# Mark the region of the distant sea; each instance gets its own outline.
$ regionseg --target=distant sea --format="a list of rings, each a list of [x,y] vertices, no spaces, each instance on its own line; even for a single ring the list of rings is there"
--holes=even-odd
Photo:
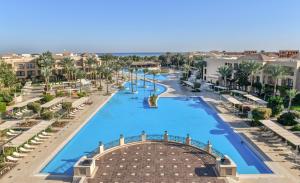
[[[143,57],[148,56],[159,56],[165,53],[163,52],[129,52],[125,53],[109,53],[112,54],[114,56],[132,56],[134,55]],[[107,54],[108,53],[96,53],[100,56],[101,55]]]

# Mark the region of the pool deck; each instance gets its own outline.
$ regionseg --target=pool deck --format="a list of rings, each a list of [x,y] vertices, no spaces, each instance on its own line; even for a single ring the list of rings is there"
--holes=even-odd
[[[254,134],[261,133],[258,128],[249,127],[245,120],[238,117],[234,115],[222,106],[222,102],[218,94],[208,91],[203,91],[196,93],[189,91],[188,87],[184,87],[180,86],[179,81],[175,79],[171,80],[162,81],[161,83],[168,86],[168,90],[160,96],[163,97],[178,97],[191,96],[200,97],[216,110],[221,119],[229,124],[245,141],[245,143],[248,143],[251,148],[261,154],[261,157],[269,167],[275,174],[248,175],[239,175],[239,182],[244,183],[264,183],[268,182],[277,183],[300,183],[300,170],[299,166],[297,167],[291,162],[286,160],[286,156],[283,156],[281,152],[272,151],[272,147],[268,143],[260,142]],[[237,180],[229,180],[229,182],[234,182]]]
[[[299,183],[300,177],[300,170],[294,167],[294,165],[285,159],[284,156],[280,156],[279,152],[270,151],[270,147],[267,143],[259,142],[255,136],[255,132],[260,132],[255,128],[250,128],[245,122],[245,121],[231,114],[224,108],[220,105],[222,101],[219,99],[218,95],[211,92],[203,91],[199,93],[192,93],[186,88],[179,85],[178,78],[173,77],[173,79],[160,82],[164,85],[168,87],[167,91],[160,95],[160,97],[173,97],[196,96],[200,97],[219,112],[219,116],[226,122],[228,122],[235,131],[245,138],[245,142],[253,145],[252,147],[258,151],[263,152],[266,164],[271,168],[274,174],[270,175],[240,175],[239,181],[228,179],[228,182],[255,183],[263,183],[267,182],[278,183]],[[17,166],[1,178],[0,182],[11,183],[22,183],[26,182],[37,183],[42,183],[47,182],[51,183],[62,182],[69,182],[71,181],[70,177],[54,177],[37,174],[40,170],[80,129],[110,98],[112,96],[105,96],[97,94],[90,95],[92,101],[95,102],[91,105],[86,107],[86,109],[77,114],[76,118],[69,123],[63,129],[56,133],[48,140],[43,143],[26,157],[22,159],[18,162]]]
[[[87,105],[84,110],[80,111],[76,115],[75,119],[71,120],[63,129],[53,134],[50,138],[40,145],[32,152],[22,159],[18,161],[18,163],[15,168],[10,171],[0,179],[0,182],[11,183],[23,183],[27,182],[36,183],[42,183],[49,182],[53,183],[60,182],[71,182],[70,177],[53,177],[39,174],[40,169],[54,156],[81,128],[85,123],[114,95],[108,96],[103,96],[98,93],[90,96],[91,101],[93,101],[93,105]]]

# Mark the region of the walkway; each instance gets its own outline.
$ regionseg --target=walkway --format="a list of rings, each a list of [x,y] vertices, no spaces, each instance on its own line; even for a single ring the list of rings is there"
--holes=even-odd
[[[46,164],[48,160],[51,160],[54,155],[65,145],[90,118],[109,98],[111,96],[106,96],[95,94],[90,96],[91,101],[93,101],[93,105],[86,105],[85,109],[76,114],[76,118],[69,122],[63,129],[51,136],[51,138],[46,141],[42,144],[37,147],[34,151],[24,158],[19,161],[16,167],[9,172],[0,179],[0,182],[11,183],[22,183],[26,182],[39,183],[52,182],[50,183],[67,182],[71,182],[70,177],[63,177],[57,178],[42,176],[35,175],[38,174],[40,169]]]
[[[191,182],[200,183],[205,183],[209,182],[214,183],[225,183],[225,181],[217,177],[213,168],[215,165],[215,158],[205,152],[193,147],[182,144],[167,143],[157,142],[147,143],[129,146],[117,149],[102,156],[96,161],[96,165],[99,167],[94,178],[89,179],[87,183],[97,183],[101,182],[106,183],[110,183],[117,182],[122,183],[126,182],[139,183],[143,182],[156,183],[168,182],[193,183]]]

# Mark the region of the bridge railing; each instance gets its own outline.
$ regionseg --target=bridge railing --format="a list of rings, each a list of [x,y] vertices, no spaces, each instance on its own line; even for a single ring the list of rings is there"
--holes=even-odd
[[[223,158],[224,154],[217,150],[213,148],[212,149],[212,145],[208,140],[208,143],[204,143],[196,140],[191,139],[189,135],[185,137],[170,135],[169,136],[166,130],[163,135],[155,134],[146,135],[143,131],[141,135],[140,135],[125,137],[124,139],[123,135],[120,135],[120,138],[104,144],[103,145],[100,141],[99,147],[91,152],[88,156],[88,157],[92,157],[97,154],[100,154],[105,151],[115,147],[137,142],[154,141],[168,142],[172,142],[189,145],[197,148],[207,152],[217,157]]]

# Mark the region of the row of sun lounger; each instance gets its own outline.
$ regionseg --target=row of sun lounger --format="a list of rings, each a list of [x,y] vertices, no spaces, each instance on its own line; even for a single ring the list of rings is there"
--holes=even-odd
[[[7,135],[11,137],[16,136],[22,133],[20,131],[16,131],[11,129],[8,129],[10,130],[6,132]]]
[[[274,147],[274,151],[280,151],[285,152],[283,153],[287,155],[287,158],[291,159],[296,166],[300,166],[300,158],[298,150],[295,151],[292,146],[288,146],[286,142],[283,142],[282,138],[278,136],[274,133],[271,131],[263,131],[263,133],[259,136],[263,137],[264,141],[268,143],[270,146]]]
[[[79,106],[71,112],[70,111],[69,116],[74,117],[75,117],[77,111],[85,109],[83,108],[85,105],[86,104],[82,104]]]
[[[62,108],[62,104],[59,104],[55,106],[50,109],[50,111],[56,111]]]
[[[7,161],[16,162],[27,155],[26,153],[32,152],[36,147],[37,145],[41,144],[47,139],[51,136],[51,134],[46,132],[43,132],[39,134],[27,143],[23,145],[23,146],[19,148],[19,152],[12,152],[14,153],[10,156],[6,156]]]

